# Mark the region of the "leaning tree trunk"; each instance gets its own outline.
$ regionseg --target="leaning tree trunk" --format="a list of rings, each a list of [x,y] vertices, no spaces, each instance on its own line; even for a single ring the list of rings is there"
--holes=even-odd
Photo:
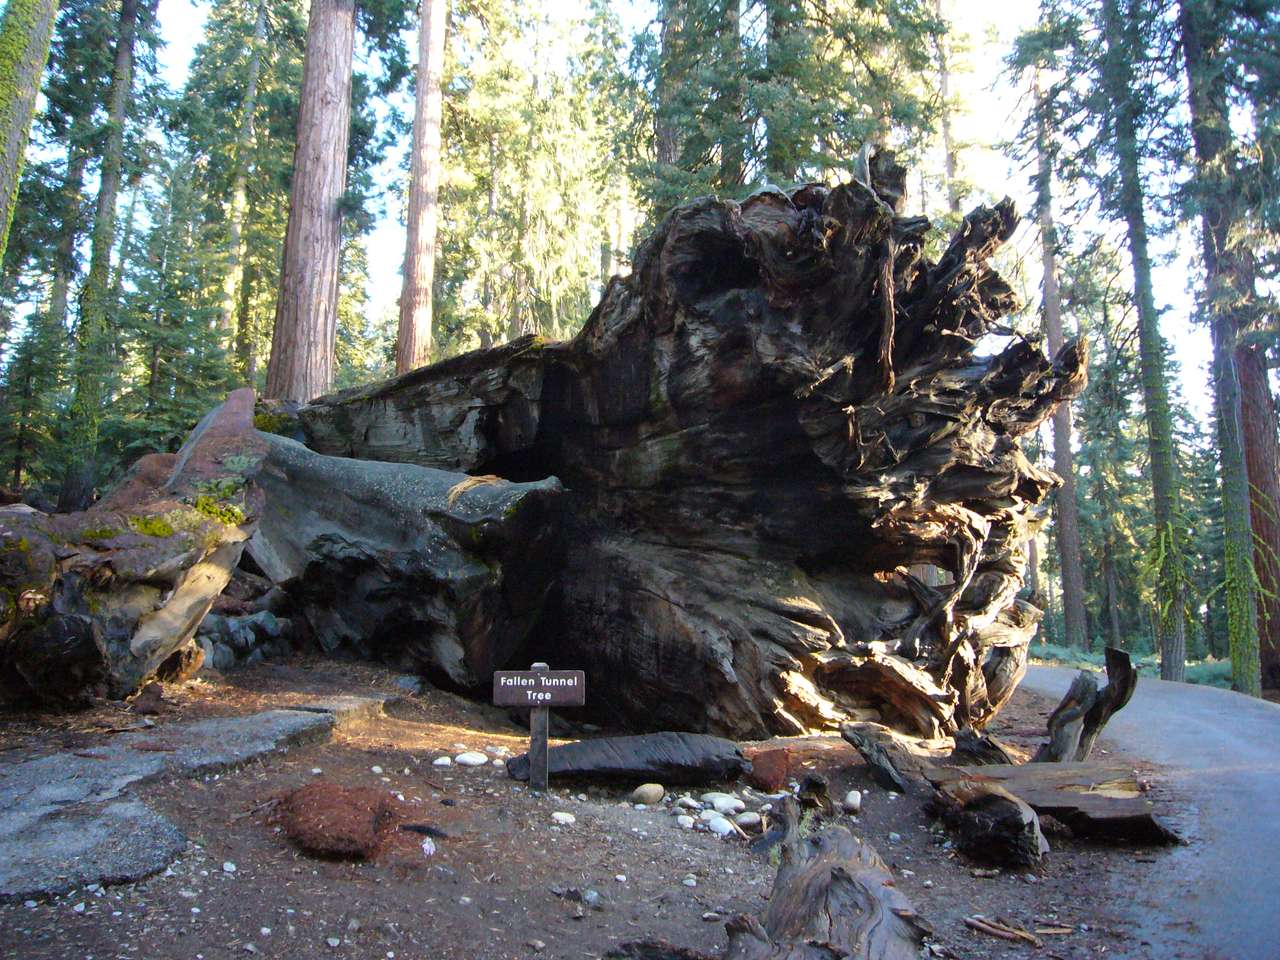
[[[337,317],[342,216],[340,202],[345,190],[355,27],[355,0],[312,0],[300,100],[289,214],[265,395],[270,398],[305,401],[322,394],[332,386]]]
[[[40,82],[48,56],[52,29],[58,8],[58,0],[8,0],[0,26],[0,94],[0,262],[4,258],[10,228],[16,207],[18,187]]]
[[[433,314],[432,297],[441,169],[441,136],[442,90],[448,5],[447,0],[423,0],[419,36],[419,59],[417,71],[417,92],[413,133],[406,242],[396,354],[396,373],[401,374],[429,363],[433,345]]]
[[[1084,386],[1085,349],[1071,343],[1052,361],[1030,342],[1016,341],[994,356],[978,356],[975,345],[1018,301],[987,261],[1018,224],[1011,202],[974,210],[937,263],[925,257],[926,219],[899,215],[906,171],[883,154],[873,159],[871,183],[760,192],[741,204],[708,198],[677,208],[637,250],[631,275],[614,278],[578,337],[552,345],[533,338],[461,356],[376,385],[315,400],[298,413],[309,445],[323,454],[426,465],[528,482],[555,475],[566,486],[565,553],[533,640],[514,655],[588,670],[590,710],[625,725],[753,736],[800,733],[875,714],[889,724],[931,736],[987,722],[1016,686],[1041,612],[1021,599],[1027,538],[1058,478],[1028,462],[1019,440]],[[926,562],[944,570],[941,586],[922,584],[907,568]]]

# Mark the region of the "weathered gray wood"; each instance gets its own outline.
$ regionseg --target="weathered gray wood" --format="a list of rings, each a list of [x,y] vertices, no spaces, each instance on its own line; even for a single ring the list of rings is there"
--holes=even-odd
[[[454,686],[473,689],[491,686],[493,671],[507,666],[524,646],[551,584],[560,543],[561,486],[553,477],[532,483],[486,482],[460,474],[412,465],[323,456],[285,437],[260,433],[268,453],[257,483],[265,499],[257,533],[247,547],[250,555],[270,578],[283,586],[294,611],[305,619],[320,646],[327,652],[345,651],[389,662]]]
[[[936,796],[936,806],[940,808],[944,822],[953,830],[958,850],[977,860],[1002,866],[1024,867],[1038,864],[1050,848],[1043,835],[1037,815],[1030,805],[996,783],[966,779],[948,783]]]
[[[547,792],[549,776],[548,742],[549,734],[549,710],[545,707],[535,707],[530,710],[530,747],[528,754],[529,784],[531,789],[538,792]],[[545,672],[549,669],[548,664],[539,662],[532,665],[532,670],[536,672]]]
[[[1034,756],[1032,762],[1087,761],[1099,735],[1112,715],[1128,703],[1136,688],[1138,677],[1128,654],[1116,648],[1107,647],[1105,657],[1108,683],[1099,691],[1094,674],[1082,671],[1073,681],[1067,692],[1048,720],[1048,738]]]
[[[701,784],[732,780],[750,770],[750,765],[735,743],[708,735],[670,732],[632,736],[601,738],[558,745],[548,751],[550,773],[556,776],[582,776],[596,779],[677,784]],[[507,760],[508,773],[514,780],[529,780],[530,764],[527,753]]]
[[[769,898],[769,906],[761,919],[742,914],[725,923],[729,941],[721,960],[918,960],[925,936],[932,932],[895,885],[891,871],[875,851],[843,827],[831,827],[812,837],[801,836],[799,804],[792,798],[785,798],[778,813],[784,827],[779,868]],[[606,955],[613,960],[712,960],[703,955],[677,948],[664,941],[651,940],[625,944]]]

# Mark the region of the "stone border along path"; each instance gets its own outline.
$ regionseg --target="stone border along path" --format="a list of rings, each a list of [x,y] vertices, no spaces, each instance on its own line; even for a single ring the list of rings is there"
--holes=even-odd
[[[51,896],[94,883],[134,882],[161,871],[185,850],[187,840],[177,826],[128,793],[164,777],[189,778],[236,769],[267,754],[329,739],[335,731],[354,720],[375,717],[401,696],[332,696],[289,709],[276,709],[241,717],[217,718],[119,735],[108,744],[79,751],[64,751],[0,768],[0,901]]]

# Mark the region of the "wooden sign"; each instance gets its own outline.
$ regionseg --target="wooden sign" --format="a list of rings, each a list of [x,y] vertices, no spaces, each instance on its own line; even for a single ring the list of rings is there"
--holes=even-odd
[[[546,668],[539,670],[536,668],[528,671],[498,671],[493,674],[493,703],[499,706],[550,707],[581,706],[585,704],[585,674],[582,670],[552,671]]]
[[[546,663],[534,663],[530,671],[498,671],[494,673],[494,704],[500,706],[521,706],[530,708],[529,786],[534,792],[545,792],[548,787],[549,771],[548,754],[549,720],[548,708],[554,706],[581,706],[585,704],[585,673],[579,670],[567,671],[551,671]]]

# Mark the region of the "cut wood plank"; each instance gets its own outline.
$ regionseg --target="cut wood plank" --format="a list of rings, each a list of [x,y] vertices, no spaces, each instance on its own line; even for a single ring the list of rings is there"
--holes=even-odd
[[[1152,803],[1145,799],[1132,770],[1116,765],[1070,762],[1050,764],[1025,764],[1020,766],[934,767],[924,772],[935,788],[951,797],[964,796],[978,785],[995,785],[1022,799],[1039,814],[1048,814],[1065,824],[1078,836],[1147,844],[1166,844],[1179,842],[1178,835],[1156,816]]]

